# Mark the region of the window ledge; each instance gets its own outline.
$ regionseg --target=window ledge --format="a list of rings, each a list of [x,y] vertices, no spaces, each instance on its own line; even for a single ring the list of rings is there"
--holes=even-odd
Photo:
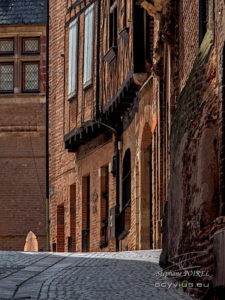
[[[75,92],[69,94],[68,97],[68,101],[71,102],[77,98],[77,91],[73,91]]]
[[[83,90],[85,91],[89,89],[93,86],[93,82],[91,78],[90,80],[89,80],[85,83],[83,83]]]
[[[104,61],[108,63],[110,63],[116,58],[117,54],[117,47],[111,47],[108,51],[104,57]]]
[[[11,92],[4,93],[0,92],[0,97],[2,96],[6,97],[19,96],[27,97],[34,96],[45,96],[46,94],[47,93],[39,92],[29,92],[13,93],[15,92],[9,93]]]

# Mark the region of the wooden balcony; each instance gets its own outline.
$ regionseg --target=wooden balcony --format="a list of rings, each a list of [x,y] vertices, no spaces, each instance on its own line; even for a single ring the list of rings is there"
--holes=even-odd
[[[138,92],[140,87],[134,83],[133,76],[131,73],[128,78],[124,82],[122,86],[118,91],[116,95],[104,106],[100,112],[99,118],[94,120],[90,120],[84,123],[81,127],[73,129],[72,131],[65,135],[64,139],[65,143],[65,148],[70,152],[76,152],[80,146],[85,144],[92,139],[96,137],[109,130],[109,126],[110,127],[114,128],[118,133],[123,131],[123,118],[132,108],[138,96]]]

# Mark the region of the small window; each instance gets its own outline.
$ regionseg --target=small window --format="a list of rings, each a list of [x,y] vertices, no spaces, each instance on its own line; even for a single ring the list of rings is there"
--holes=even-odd
[[[92,80],[93,72],[93,52],[94,32],[94,4],[93,4],[86,10],[85,15],[85,30],[84,49],[84,65],[83,82],[84,86],[86,86],[90,84]]]
[[[69,59],[68,78],[68,94],[69,98],[75,95],[77,87],[77,61],[78,41],[78,19],[75,19],[74,21],[70,23],[69,28]]]
[[[113,47],[117,47],[117,38],[118,30],[117,25],[118,27],[117,20],[117,1],[115,0],[110,0],[110,8],[109,25],[109,48]]]
[[[13,93],[14,89],[14,64],[12,63],[1,63],[0,66],[0,93]]]
[[[13,55],[14,53],[14,39],[12,38],[10,39],[0,39],[0,55]]]
[[[124,4],[123,2],[124,5],[122,9],[123,21],[123,28],[126,28],[127,24],[127,0],[124,0]]]
[[[199,44],[200,46],[202,42],[207,31],[208,13],[208,0],[199,0]]]
[[[40,42],[39,38],[23,38],[22,41],[23,45],[22,46],[22,50],[23,54],[39,54],[40,52]]]
[[[34,62],[24,63],[23,66],[23,91],[26,92],[39,92],[40,86],[39,72],[40,66],[39,68],[39,63]]]

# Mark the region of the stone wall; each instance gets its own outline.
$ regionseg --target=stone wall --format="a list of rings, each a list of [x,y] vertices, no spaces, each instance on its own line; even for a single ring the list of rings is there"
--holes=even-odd
[[[223,1],[209,1],[208,30],[200,46],[196,37],[198,33],[198,1],[189,1],[187,6],[186,1],[181,1],[180,9],[179,54],[177,61],[180,67],[179,73],[180,91],[177,100],[177,104],[172,122],[170,142],[171,173],[170,177],[168,203],[168,221],[167,225],[168,235],[168,258],[181,254],[204,250],[208,252],[208,256],[198,262],[202,269],[209,270],[210,276],[203,279],[210,282],[212,288],[212,278],[214,271],[214,261],[212,252],[213,242],[213,232],[217,229],[224,227],[223,221],[218,227],[218,218],[221,214],[221,178],[220,173],[222,161],[220,159],[221,147],[222,77],[223,64],[222,66],[224,36],[221,32],[224,25]],[[202,296],[211,295],[210,289],[195,289],[195,295]],[[188,15],[194,16],[191,20]]]

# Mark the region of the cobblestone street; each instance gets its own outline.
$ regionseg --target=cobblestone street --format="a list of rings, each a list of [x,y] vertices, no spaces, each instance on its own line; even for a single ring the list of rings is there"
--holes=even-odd
[[[185,294],[179,289],[154,287],[157,280],[154,275],[160,270],[158,262],[160,251],[140,251],[138,252],[98,253],[79,253],[74,254],[68,253],[34,253],[12,252],[0,252],[0,299],[49,299],[68,300],[72,299],[79,300],[94,299],[98,300],[119,299],[141,299],[176,300],[187,300],[192,298]]]

